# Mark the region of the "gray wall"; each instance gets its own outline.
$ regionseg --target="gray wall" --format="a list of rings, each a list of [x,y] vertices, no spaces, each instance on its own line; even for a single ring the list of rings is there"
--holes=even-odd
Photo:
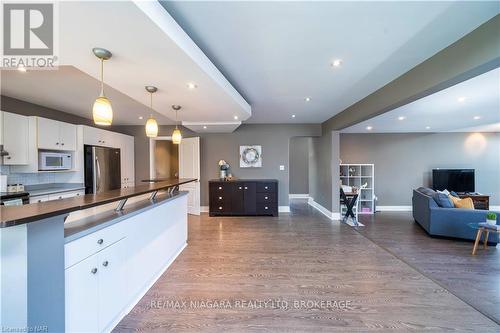
[[[378,197],[378,205],[388,206],[403,205],[411,205],[412,189],[422,186],[429,186],[431,182],[431,169],[436,168],[475,168],[476,182],[476,191],[490,195],[490,205],[500,205],[500,133],[438,133],[432,134],[410,133],[400,134],[340,134],[340,155],[343,163],[375,163],[375,192]]]
[[[185,137],[200,136],[201,162],[201,206],[208,206],[208,180],[218,178],[218,160],[225,159],[231,166],[231,173],[238,178],[262,178],[277,179],[279,183],[279,205],[288,205],[289,183],[289,142],[292,137],[316,136],[320,135],[320,124],[289,124],[285,125],[273,124],[250,124],[240,126],[235,132],[223,134],[211,134],[193,133],[183,128],[183,133]],[[149,178],[149,140],[145,135],[143,126],[122,126],[118,129],[127,134],[135,136],[135,161],[136,182]],[[239,168],[239,145],[262,145],[263,168]],[[173,126],[159,126],[159,136],[167,136],[172,134]],[[284,171],[279,170],[280,165],[286,166]]]
[[[309,194],[309,147],[310,147],[312,138],[304,137],[295,137],[290,139],[289,154],[289,188],[290,194]]]

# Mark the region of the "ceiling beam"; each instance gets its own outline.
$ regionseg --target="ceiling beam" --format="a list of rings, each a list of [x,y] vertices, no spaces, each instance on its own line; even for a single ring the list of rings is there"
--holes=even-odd
[[[484,73],[500,66],[500,24],[500,16],[499,14],[473,31],[378,90],[339,113],[322,124],[323,132],[342,129],[392,110],[476,76]]]

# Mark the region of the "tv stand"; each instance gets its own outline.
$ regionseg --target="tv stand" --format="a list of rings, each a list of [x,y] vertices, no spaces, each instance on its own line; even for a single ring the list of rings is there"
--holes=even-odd
[[[471,198],[473,202],[475,210],[476,209],[485,210],[489,210],[489,197],[491,196],[481,194],[474,192],[470,192],[468,193],[457,193],[460,198]]]

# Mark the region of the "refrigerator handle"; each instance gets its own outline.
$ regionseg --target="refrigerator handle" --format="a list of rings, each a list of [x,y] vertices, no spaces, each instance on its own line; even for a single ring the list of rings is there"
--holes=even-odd
[[[95,193],[97,193],[100,189],[101,176],[101,172],[98,157],[97,159],[97,155],[95,159],[96,163],[96,177],[97,175],[96,182],[96,189]]]

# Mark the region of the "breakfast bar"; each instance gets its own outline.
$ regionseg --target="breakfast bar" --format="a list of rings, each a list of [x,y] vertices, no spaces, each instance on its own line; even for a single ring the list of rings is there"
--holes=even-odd
[[[179,191],[178,186],[195,181],[195,179],[170,179],[164,181],[61,200],[9,207],[0,206],[0,327],[10,330],[61,332],[66,331],[104,332],[112,330],[120,320],[138,301],[183,249],[187,243],[187,192]]]

